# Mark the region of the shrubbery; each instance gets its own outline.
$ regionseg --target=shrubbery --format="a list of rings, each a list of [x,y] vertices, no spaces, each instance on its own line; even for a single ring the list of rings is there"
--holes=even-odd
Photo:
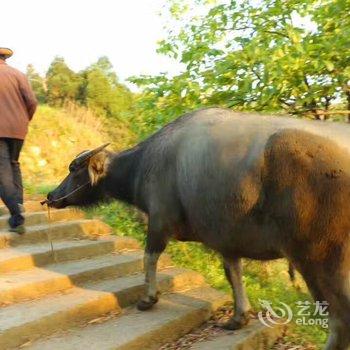
[[[40,106],[31,124],[21,157],[21,161],[24,180],[29,184],[52,184],[56,183],[66,175],[68,165],[73,158],[79,153],[84,150],[96,147],[106,142],[111,142],[111,148],[115,150],[123,149],[130,145],[135,141],[135,137],[126,122],[121,121],[112,124],[105,118],[99,117],[86,108],[73,105],[69,105],[64,108],[54,108],[47,106]]]

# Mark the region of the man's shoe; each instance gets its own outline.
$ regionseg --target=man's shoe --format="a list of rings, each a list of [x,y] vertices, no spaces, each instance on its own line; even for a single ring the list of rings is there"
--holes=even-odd
[[[25,227],[24,225],[20,225],[9,229],[10,232],[13,232],[19,234],[24,234],[26,232]]]

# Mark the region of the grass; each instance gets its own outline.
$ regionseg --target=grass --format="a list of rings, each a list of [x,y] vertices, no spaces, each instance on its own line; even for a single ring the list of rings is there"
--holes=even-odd
[[[295,316],[300,311],[296,302],[300,301],[314,303],[299,275],[297,288],[291,284],[287,271],[288,267],[285,261],[278,260],[273,262],[244,261],[244,280],[253,309],[259,312],[261,308],[259,300],[267,300],[272,302],[274,306],[279,307],[279,302],[283,302],[290,306]],[[210,286],[231,294],[231,290],[224,276],[221,259],[217,254],[198,243],[170,242],[165,252],[170,255],[173,261],[177,266],[189,268],[199,272],[204,275]],[[133,208],[127,205],[115,202],[111,204],[88,210],[88,217],[99,218],[111,226],[116,234],[130,236],[135,238],[144,245],[146,234],[146,224],[141,215]],[[297,344],[314,344],[316,348],[320,348],[326,342],[327,332],[319,326],[299,326],[291,323],[287,339]]]
[[[56,187],[56,185],[48,184],[43,184],[35,185],[24,181],[23,187],[24,185],[25,193],[28,194],[29,196],[40,195],[45,196]]]

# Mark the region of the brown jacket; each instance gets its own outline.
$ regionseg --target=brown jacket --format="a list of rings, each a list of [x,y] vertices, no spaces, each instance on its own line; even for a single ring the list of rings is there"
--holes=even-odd
[[[12,138],[24,140],[28,130],[28,125],[34,114],[37,106],[37,101],[26,76],[18,70],[7,65],[6,62],[0,59],[0,137]]]

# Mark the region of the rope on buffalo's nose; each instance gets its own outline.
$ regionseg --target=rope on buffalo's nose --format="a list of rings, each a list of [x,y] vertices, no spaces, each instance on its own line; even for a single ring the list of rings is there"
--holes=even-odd
[[[48,229],[46,230],[47,238],[51,248],[51,252],[54,262],[56,263],[58,262],[57,255],[54,249],[53,244],[53,243],[50,237],[51,235],[51,224],[52,220],[51,219],[50,204],[53,203],[57,202],[60,200],[68,198],[70,196],[91,183],[89,181],[80,186],[77,187],[77,188],[66,195],[54,200],[50,200],[48,199],[41,201],[41,205],[45,205],[46,203],[48,214]]]
[[[69,198],[71,195],[77,192],[81,189],[88,185],[89,185],[92,183],[89,181],[77,187],[77,188],[66,195],[63,196],[53,200],[47,199],[40,202],[41,204],[42,205],[47,204],[49,208],[50,203],[51,204],[57,202],[61,200]]]
[[[58,263],[57,255],[54,249],[52,240],[51,239],[51,213],[49,205],[47,205],[48,219],[48,228],[46,231],[48,242],[50,244],[51,252],[52,257],[55,263]]]

